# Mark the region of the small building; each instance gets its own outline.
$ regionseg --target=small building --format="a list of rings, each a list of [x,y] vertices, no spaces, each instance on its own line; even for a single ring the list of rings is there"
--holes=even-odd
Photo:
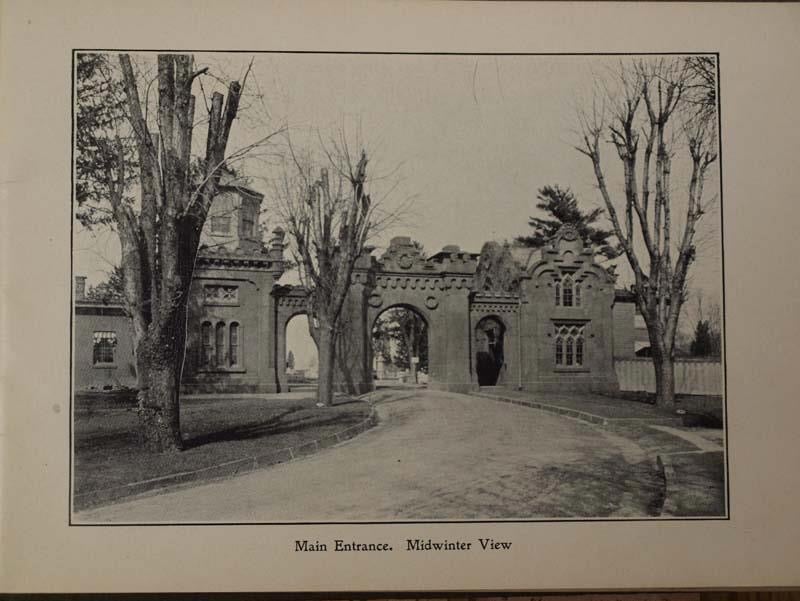
[[[75,277],[74,327],[73,334],[74,390],[79,391],[105,391],[136,387],[137,382],[134,357],[131,321],[120,298],[94,299],[87,297],[84,277]]]

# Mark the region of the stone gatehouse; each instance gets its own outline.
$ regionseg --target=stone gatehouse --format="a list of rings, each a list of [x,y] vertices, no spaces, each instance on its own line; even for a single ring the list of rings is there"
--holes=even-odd
[[[631,295],[615,289],[614,278],[598,264],[573,227],[563,227],[545,248],[533,250],[488,242],[478,254],[451,245],[426,258],[409,237],[396,237],[379,258],[370,247],[357,259],[344,309],[338,352],[337,387],[362,393],[373,389],[372,329],[379,315],[392,307],[405,307],[421,315],[428,328],[428,386],[461,392],[494,385],[530,390],[615,390],[618,386],[613,359],[634,357],[635,311]],[[278,283],[286,268],[284,231],[276,228],[266,242],[256,223],[262,195],[239,185],[222,188],[212,207],[203,235],[203,248],[197,262],[189,311],[187,346],[183,383],[186,392],[286,392],[286,325],[293,316],[306,313],[306,289]],[[109,351],[76,354],[76,389],[92,388],[92,376],[101,372],[107,380],[115,359],[102,365],[77,365],[90,356],[108,359]],[[89,307],[76,298],[75,346],[96,344]],[[114,335],[115,348],[130,347],[130,327],[118,318]]]

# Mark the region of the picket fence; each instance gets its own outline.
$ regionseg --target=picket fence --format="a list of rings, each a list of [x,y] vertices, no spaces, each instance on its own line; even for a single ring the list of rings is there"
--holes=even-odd
[[[714,395],[721,395],[723,383],[722,378],[722,368],[720,360],[679,360],[675,361],[675,378],[676,392],[683,394]],[[621,390],[626,391],[640,391],[655,392],[655,372],[652,360],[648,359],[637,359],[633,360],[615,360],[615,368]]]

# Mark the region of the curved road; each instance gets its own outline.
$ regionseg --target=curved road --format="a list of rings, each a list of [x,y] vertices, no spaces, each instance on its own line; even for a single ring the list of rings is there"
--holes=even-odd
[[[76,514],[75,522],[278,522],[432,520],[629,516],[648,516],[659,512],[663,487],[651,460],[635,444],[590,425],[542,411],[459,394],[421,390],[406,390],[378,403],[379,426],[347,442],[304,459],[225,480],[125,502]]]

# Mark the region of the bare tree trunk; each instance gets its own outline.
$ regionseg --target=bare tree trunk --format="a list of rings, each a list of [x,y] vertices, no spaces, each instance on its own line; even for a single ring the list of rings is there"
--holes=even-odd
[[[173,360],[164,364],[151,364],[149,368],[148,387],[140,398],[140,405],[138,410],[141,436],[143,444],[150,450],[158,452],[180,451],[183,447],[183,443],[180,431],[179,389],[180,371],[180,364]]]
[[[132,316],[139,384],[138,405],[141,438],[148,448],[158,451],[178,451],[183,445],[180,424],[179,390],[185,349],[187,304],[201,231],[218,186],[231,126],[237,114],[241,88],[239,82],[230,82],[226,104],[220,92],[211,95],[202,182],[193,181],[190,174],[190,154],[195,100],[191,93],[192,80],[206,70],[193,71],[193,58],[188,55],[162,54],[158,56],[158,135],[151,134],[144,114],[130,57],[122,53],[119,58],[123,76],[129,118],[136,137],[139,163],[141,209],[138,219],[123,197],[124,156],[118,140],[118,174],[108,172],[112,206],[121,242],[126,304]]]
[[[675,387],[674,376],[674,359],[673,354],[666,342],[667,334],[663,325],[658,316],[658,299],[652,299],[650,305],[645,305],[642,313],[648,326],[648,332],[655,376],[656,390],[656,397],[655,404],[660,407],[670,409],[674,407],[674,391]]]
[[[180,427],[180,409],[179,396],[182,367],[185,350],[185,328],[186,302],[178,300],[168,315],[164,315],[159,322],[151,324],[145,340],[140,346],[144,351],[144,357],[147,372],[145,378],[146,387],[144,391],[140,391],[138,412],[141,438],[146,447],[154,451],[179,451],[184,447]]]
[[[656,406],[671,409],[675,404],[674,358],[670,354],[653,353],[653,361],[655,370],[656,388]]]
[[[414,362],[414,358],[417,352],[416,346],[417,346],[415,327],[416,325],[415,320],[412,318],[408,332],[407,341],[407,346],[409,353],[409,364],[411,379],[414,384],[418,384],[417,364]]]
[[[319,360],[318,387],[318,402],[328,406],[333,406],[334,388],[335,360],[335,346],[336,340],[332,328],[321,319],[317,334],[317,341]]]

